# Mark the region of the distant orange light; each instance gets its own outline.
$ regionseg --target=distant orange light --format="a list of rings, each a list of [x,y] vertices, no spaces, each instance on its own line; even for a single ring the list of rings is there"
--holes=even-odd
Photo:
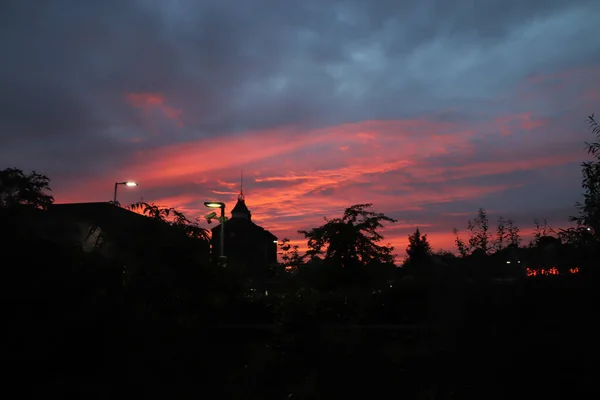
[[[552,275],[558,275],[560,274],[559,270],[555,267],[552,267],[548,269],[539,269],[527,268],[526,271],[526,276],[528,277],[532,277],[540,275],[545,275],[543,276]]]
[[[570,268],[569,271],[571,274],[576,274],[580,272],[579,268],[577,267],[573,268]]]

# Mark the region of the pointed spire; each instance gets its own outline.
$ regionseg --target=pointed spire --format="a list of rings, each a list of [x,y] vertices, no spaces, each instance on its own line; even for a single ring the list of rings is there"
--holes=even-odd
[[[243,193],[243,171],[241,172],[240,193],[238,196],[238,200],[235,206],[232,210],[232,218],[243,218],[251,220],[251,213],[248,209],[245,203],[245,197]]]
[[[238,196],[238,200],[245,201],[245,197],[243,193],[243,169],[241,172],[241,177],[240,194]]]

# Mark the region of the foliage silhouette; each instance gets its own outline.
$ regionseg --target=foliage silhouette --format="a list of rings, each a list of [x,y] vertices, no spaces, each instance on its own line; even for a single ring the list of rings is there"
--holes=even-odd
[[[414,233],[408,236],[409,243],[406,249],[406,258],[404,262],[403,267],[412,272],[416,272],[420,268],[424,268],[430,263],[432,255],[432,249],[426,234],[421,234],[421,233],[418,227]]]
[[[592,156],[592,161],[586,161],[581,164],[582,170],[582,187],[584,191],[584,202],[575,204],[579,211],[579,215],[570,217],[571,221],[576,222],[578,227],[590,228],[592,235],[598,240],[600,240],[600,142],[585,142],[588,154]],[[597,122],[593,114],[588,117],[590,127],[595,135],[600,141],[600,126]]]
[[[489,220],[486,212],[482,207],[478,211],[477,216],[472,220],[468,220],[468,229],[471,233],[468,243],[471,251],[479,250],[487,255],[491,250],[490,241],[491,243],[491,235],[489,231]]]
[[[460,238],[458,229],[457,228],[453,228],[453,233],[455,236],[455,243],[457,247],[458,252],[461,257],[467,257],[469,253],[468,249],[464,241]]]
[[[507,231],[508,237],[508,242],[509,246],[516,247],[516,248],[520,247],[521,242],[522,240],[520,236],[520,231],[519,227],[515,224],[513,220],[509,218],[506,222]]]
[[[546,237],[555,232],[553,228],[549,227],[546,219],[540,220],[535,217],[533,221],[534,223],[534,229],[532,241],[530,243],[530,247],[537,247],[542,237]]]
[[[310,257],[314,256],[323,255],[326,261],[343,268],[353,268],[363,266],[370,266],[378,264],[393,264],[395,260],[394,249],[391,245],[382,246],[378,244],[384,237],[377,231],[383,227],[384,222],[395,222],[397,221],[380,213],[368,211],[372,204],[357,204],[346,209],[342,217],[329,220],[321,227],[311,229],[310,231],[300,230],[299,233],[303,234],[308,241],[308,250],[306,254]]]
[[[499,251],[506,247],[506,242],[508,238],[508,234],[506,224],[504,217],[500,216],[498,220],[494,245],[495,251]]]
[[[299,267],[303,266],[305,257],[299,253],[299,245],[291,245],[289,238],[286,237],[277,243],[282,253],[282,265],[287,268],[292,272],[297,271]]]
[[[189,237],[195,239],[203,240],[208,242],[210,239],[210,235],[208,229],[202,228],[197,221],[191,221],[181,212],[173,208],[162,208],[154,204],[150,204],[145,202],[139,202],[129,206],[129,209],[133,211],[140,212],[158,221],[162,222],[182,231]]]
[[[34,171],[29,174],[25,174],[22,170],[14,168],[8,168],[0,171],[0,208],[12,208],[20,206],[45,209],[55,201],[53,197],[46,192],[51,191],[49,184],[50,180],[47,176],[39,174]]]

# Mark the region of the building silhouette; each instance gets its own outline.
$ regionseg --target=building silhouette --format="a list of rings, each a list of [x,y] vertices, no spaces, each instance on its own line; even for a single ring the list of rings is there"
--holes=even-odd
[[[245,198],[242,187],[235,206],[231,212],[231,218],[224,222],[225,228],[224,248],[228,266],[238,266],[245,267],[248,273],[258,277],[265,275],[269,266],[277,263],[277,237],[267,230],[255,224],[252,220],[252,215],[245,202]],[[217,260],[220,254],[220,246],[221,226],[217,225],[211,229],[212,233],[211,246],[213,259]]]
[[[47,216],[47,226],[54,228],[48,231],[56,236],[56,229],[60,228],[68,234],[68,240],[80,247],[84,251],[91,251],[95,250],[107,258],[123,258],[133,262],[150,254],[158,258],[162,255],[169,258],[174,253],[188,256],[199,261],[209,261],[209,245],[206,241],[191,239],[182,232],[168,225],[149,217],[106,202],[95,202],[93,203],[76,203],[54,204],[49,206]]]

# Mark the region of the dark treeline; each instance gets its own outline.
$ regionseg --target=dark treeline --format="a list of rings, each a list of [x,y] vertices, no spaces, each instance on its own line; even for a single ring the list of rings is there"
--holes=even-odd
[[[533,240],[525,246],[513,220],[502,218],[491,222],[483,208],[467,224],[467,233],[455,230],[458,255],[434,251],[419,228],[410,236],[403,267],[396,267],[393,247],[384,243],[380,228],[394,220],[364,204],[349,207],[341,217],[326,220],[324,225],[302,232],[310,248],[304,255],[286,239],[280,241],[281,263],[264,267],[267,273],[257,278],[235,262],[222,269],[210,257],[208,232],[179,211],[141,202],[129,208],[145,216],[131,213],[117,204],[106,204],[111,223],[98,223],[103,217],[84,221],[53,211],[48,177],[11,168],[0,171],[0,206],[5,328],[5,364],[18,396],[74,396],[101,398],[112,396],[160,396],[168,398],[307,399],[366,396],[426,399],[500,399],[520,397],[590,398],[599,392],[596,384],[598,343],[595,331],[600,241],[600,143],[589,143],[588,148],[594,160],[583,163],[584,202],[577,205],[576,227],[555,231],[539,220]],[[596,122],[589,117],[594,133],[600,136]],[[125,224],[113,222],[128,217]]]

